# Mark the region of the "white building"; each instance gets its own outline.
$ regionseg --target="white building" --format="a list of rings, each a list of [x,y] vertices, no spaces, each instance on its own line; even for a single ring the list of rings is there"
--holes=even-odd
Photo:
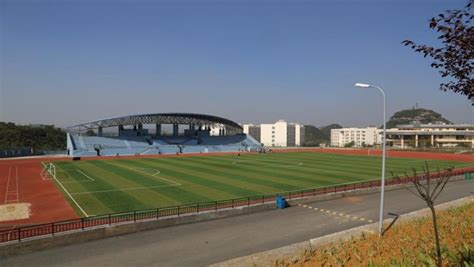
[[[407,125],[399,125],[395,128],[387,129],[387,145],[390,146],[404,149],[405,148],[448,147],[459,147],[474,148],[474,125],[468,124],[409,124]],[[336,147],[343,147],[350,142],[354,142],[354,147],[361,147],[364,142],[367,145],[374,145],[382,143],[382,130],[374,127],[366,128],[344,128],[331,130],[331,146]]]
[[[411,124],[407,125],[397,125],[397,128],[392,128],[387,130],[387,143],[395,147],[406,148],[433,147],[461,147],[474,148],[474,125],[470,124]]]
[[[250,135],[265,146],[288,147],[301,146],[304,141],[304,125],[297,123],[288,123],[283,120],[280,120],[273,124],[262,124],[258,125],[248,124],[243,124],[243,132]]]
[[[351,128],[331,129],[331,146],[336,147],[343,147],[349,143],[354,142],[354,147],[361,147],[365,145],[371,146],[376,145],[381,143],[382,135],[382,130],[378,129],[375,127],[369,127],[365,128]]]

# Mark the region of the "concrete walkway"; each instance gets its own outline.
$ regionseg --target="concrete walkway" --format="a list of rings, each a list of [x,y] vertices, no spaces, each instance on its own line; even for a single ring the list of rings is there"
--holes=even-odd
[[[297,206],[282,210],[276,210],[204,222],[159,229],[111,238],[47,250],[0,260],[0,266],[138,266],[202,266],[283,246],[359,226],[377,220],[379,204],[379,193],[306,203],[314,209],[302,206]],[[401,189],[386,192],[386,211],[401,214],[424,208],[424,203],[405,189]],[[474,194],[474,182],[463,180],[449,183],[439,198],[438,204]]]

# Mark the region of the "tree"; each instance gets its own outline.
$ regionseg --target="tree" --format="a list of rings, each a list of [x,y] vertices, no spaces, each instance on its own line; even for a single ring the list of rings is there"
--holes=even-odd
[[[452,91],[467,96],[474,106],[474,81],[473,77],[474,63],[474,28],[470,22],[474,17],[470,12],[474,0],[470,0],[463,10],[448,10],[444,13],[432,18],[429,22],[429,28],[440,33],[438,37],[443,46],[439,48],[435,48],[431,46],[417,44],[410,40],[403,40],[402,45],[409,46],[417,52],[422,53],[425,57],[430,56],[434,60],[430,66],[437,69],[443,78],[447,77],[452,78],[448,81],[440,84],[441,91]]]
[[[411,176],[407,174],[405,176],[414,184],[416,191],[412,190],[411,188],[407,187],[407,189],[415,195],[426,203],[431,212],[434,231],[436,249],[437,259],[437,266],[442,266],[442,257],[439,236],[435,209],[434,204],[437,198],[441,193],[449,180],[452,176],[452,168],[447,169],[444,171],[437,170],[437,173],[432,174],[429,168],[428,163],[425,162],[425,166],[423,168],[423,174],[419,175],[415,169],[413,169],[413,175]],[[400,179],[397,175],[393,175],[396,179]],[[434,177],[435,181],[431,181]]]
[[[66,141],[66,133],[60,129],[50,125],[16,125],[13,123],[0,122],[0,149],[13,149],[32,148],[36,151],[47,150],[60,150],[65,149]]]
[[[350,142],[345,144],[344,147],[347,148],[354,147],[355,143],[356,142],[352,141]]]

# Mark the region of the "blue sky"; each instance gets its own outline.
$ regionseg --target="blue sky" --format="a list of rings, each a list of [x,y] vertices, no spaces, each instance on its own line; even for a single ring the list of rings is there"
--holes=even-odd
[[[0,0],[1,64],[0,120],[22,123],[49,123],[63,126],[106,117],[153,112],[191,112],[218,115],[240,122],[271,122],[282,119],[320,126],[337,122],[345,126],[381,125],[381,98],[376,90],[357,89],[352,86],[355,82],[373,83],[385,88],[387,95],[388,114],[416,105],[436,110],[454,122],[472,123],[474,118],[472,108],[466,97],[437,90],[442,79],[429,65],[431,61],[401,45],[401,41],[408,38],[421,43],[436,44],[436,34],[428,29],[428,19],[446,9],[461,8],[466,1],[213,1],[91,1],[87,0],[51,1]]]

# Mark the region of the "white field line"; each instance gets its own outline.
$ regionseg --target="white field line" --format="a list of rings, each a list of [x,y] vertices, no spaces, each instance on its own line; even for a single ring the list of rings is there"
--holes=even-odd
[[[285,167],[290,168],[295,167],[299,167],[303,165],[303,163],[301,162],[291,162],[295,164],[296,165],[290,164],[283,164],[281,165],[277,163],[280,161],[272,161],[276,163],[268,162],[268,160],[263,161],[255,160],[236,160],[232,161],[233,166],[234,165],[237,165],[241,163],[242,162],[250,162],[257,163],[255,162],[264,163],[260,166],[268,166],[268,165],[272,166]],[[244,164],[245,166],[245,163]]]
[[[349,173],[346,171],[342,171],[325,169],[317,168],[311,166],[307,166],[303,167],[303,163],[301,162],[297,163],[297,165],[287,165],[289,164],[283,165],[279,165],[276,163],[269,163],[265,161],[259,160],[242,160],[243,161],[252,162],[256,162],[263,163],[259,166],[275,166],[291,168],[297,167],[301,167],[312,170],[318,170],[327,173],[345,174]],[[239,164],[237,164],[240,160],[236,160],[238,161],[233,161],[232,164],[237,165]],[[364,175],[365,177],[370,178],[372,178],[367,175]],[[273,160],[271,161],[276,162],[278,162],[279,161]]]
[[[157,170],[158,172],[157,174],[153,174],[153,175],[143,171],[142,170],[130,167],[129,166],[117,163],[111,163],[122,167],[130,169],[143,174],[156,178],[169,182],[176,186],[178,186],[183,185],[179,183],[165,178],[158,176],[154,176],[158,174],[159,174],[159,170]]]
[[[93,178],[86,174],[82,171],[78,169],[76,171],[83,175],[92,181],[95,181]]]
[[[92,182],[91,180],[87,179],[83,180],[79,180],[69,181],[64,182],[64,181],[61,183],[66,184],[81,183],[85,183]]]
[[[56,179],[56,181],[64,191],[74,203],[86,217],[90,217],[89,216],[84,210],[78,203],[75,199],[64,186],[54,175],[53,177],[55,181]]]
[[[4,204],[6,204],[7,203],[8,195],[10,180],[11,172],[11,168],[12,168],[10,165],[9,169],[7,181],[7,184],[5,194],[5,199]]]
[[[46,165],[45,164],[42,160],[41,162],[42,166],[43,166],[43,170],[41,171],[40,176],[43,181],[52,180],[54,179],[48,179],[47,175],[45,179],[42,174]],[[49,172],[48,170],[48,174],[50,174]]]
[[[176,184],[170,185],[172,184],[168,185],[151,186],[147,187],[135,187],[119,189],[100,190],[94,191],[90,191],[82,192],[70,193],[73,195],[81,195],[90,194],[101,193],[116,192],[121,191],[119,192],[126,191],[140,190],[156,188],[174,187],[181,186]]]

